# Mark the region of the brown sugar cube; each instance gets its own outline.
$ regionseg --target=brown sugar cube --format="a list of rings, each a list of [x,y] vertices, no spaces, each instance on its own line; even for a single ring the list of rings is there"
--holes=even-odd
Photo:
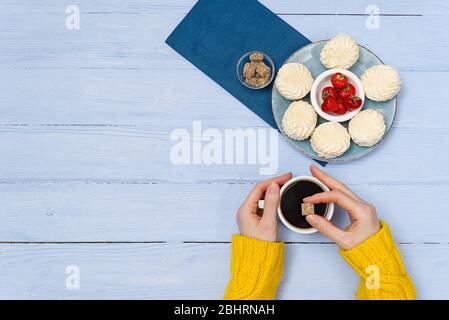
[[[256,74],[256,70],[257,66],[256,63],[250,62],[252,63],[246,63],[244,66],[243,75],[245,79],[248,79],[254,77]]]
[[[251,78],[244,79],[246,80],[244,81],[252,86],[260,86],[259,82],[259,78],[255,77],[253,77]]]
[[[265,77],[270,74],[271,70],[264,62],[260,62],[257,64],[256,71],[257,75],[260,77]]]
[[[253,62],[263,61],[264,57],[262,53],[257,52],[250,54],[250,60]]]
[[[259,78],[255,78],[256,80],[256,85],[259,86],[264,86],[269,80],[269,76],[265,76],[267,77]]]
[[[301,203],[301,211],[303,216],[305,216],[309,215],[314,214],[314,204],[308,203]]]

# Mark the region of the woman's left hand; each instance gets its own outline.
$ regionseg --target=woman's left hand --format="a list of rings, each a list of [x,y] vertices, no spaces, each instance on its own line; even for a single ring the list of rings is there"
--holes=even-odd
[[[276,215],[277,209],[280,199],[280,186],[282,185],[292,178],[292,173],[288,173],[281,176],[257,183],[246,199],[237,211],[237,221],[241,235],[261,240],[272,242],[277,242],[277,220]],[[258,201],[264,199],[264,209],[258,209]]]

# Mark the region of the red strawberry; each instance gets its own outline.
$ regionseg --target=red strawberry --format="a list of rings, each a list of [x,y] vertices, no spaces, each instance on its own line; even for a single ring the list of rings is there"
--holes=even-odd
[[[335,88],[328,86],[330,87],[325,87],[322,91],[322,97],[323,101],[326,97],[330,96],[336,98],[337,98],[337,90]]]
[[[345,76],[341,73],[335,73],[331,78],[331,82],[334,88],[337,89],[341,89],[345,87],[348,82],[347,77]]]
[[[334,111],[336,114],[341,115],[345,114],[347,111],[346,107],[345,107],[341,98],[338,98],[337,102],[338,108],[336,111]]]
[[[329,96],[325,98],[323,103],[322,106],[322,110],[327,113],[332,112],[336,112],[334,111],[338,110],[338,104],[337,99],[331,96]]]
[[[323,102],[321,106],[322,111],[327,112],[325,113],[329,113],[332,112],[330,108],[330,105]]]
[[[347,99],[346,105],[348,109],[350,111],[358,109],[362,105],[362,101],[359,97],[354,95],[350,95]]]
[[[356,90],[354,86],[350,83],[348,82],[345,87],[344,87],[338,91],[338,95],[339,97],[344,98],[351,96],[349,95],[354,95],[356,94]]]
[[[344,97],[346,98],[342,98],[342,102],[345,108],[349,111],[355,110],[354,109],[354,104],[353,100],[348,97]]]

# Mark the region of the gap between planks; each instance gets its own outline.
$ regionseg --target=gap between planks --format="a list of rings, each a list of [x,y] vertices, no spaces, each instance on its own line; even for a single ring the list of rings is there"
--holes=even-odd
[[[407,13],[403,14],[399,13],[383,13],[377,14],[357,13],[275,13],[279,16],[361,16],[365,17],[374,16],[397,17],[414,17],[433,16],[431,15],[427,15],[416,13]]]
[[[171,68],[173,67],[47,67],[43,66],[35,67],[29,67],[25,66],[23,67],[0,67],[0,70],[134,70],[138,71],[143,70],[156,70],[160,71],[169,70],[175,70],[179,71],[188,70],[199,70],[193,66],[177,67]],[[398,71],[403,72],[433,73],[449,72],[449,69],[417,69],[397,68]]]
[[[279,16],[357,16],[373,16],[396,17],[413,17],[434,16],[434,14],[406,13],[381,13],[377,14],[359,13],[309,13],[295,12],[291,13],[283,12],[273,12]],[[82,14],[96,15],[118,14],[123,15],[151,15],[158,14],[158,12],[130,11],[81,11]],[[184,7],[181,9],[186,9],[186,11],[180,12],[173,12],[172,14],[182,15],[186,15],[192,7]],[[54,14],[60,12],[47,11],[42,14]]]
[[[182,244],[180,245],[189,244],[200,244],[206,245],[213,244],[217,245],[222,244],[228,245],[231,244],[231,241],[192,241],[186,240],[188,241],[0,241],[0,245],[60,245],[64,244],[73,245],[86,244],[86,245],[109,244],[161,244],[165,245]],[[287,245],[335,245],[335,243],[331,241],[312,241],[308,242],[304,241],[283,241]],[[397,244],[402,245],[449,245],[449,242],[397,242]]]
[[[87,180],[65,179],[52,179],[44,180],[32,179],[28,180],[24,179],[0,179],[0,185],[30,185],[34,184],[38,185],[47,184],[82,184],[91,185],[91,184],[100,185],[175,185],[253,185],[261,181],[259,180],[200,180],[196,181],[180,182],[161,180]],[[378,182],[350,183],[347,183],[348,186],[366,185],[371,186],[397,186],[406,185],[408,186],[413,185],[449,185],[449,181],[407,181],[385,182]]]

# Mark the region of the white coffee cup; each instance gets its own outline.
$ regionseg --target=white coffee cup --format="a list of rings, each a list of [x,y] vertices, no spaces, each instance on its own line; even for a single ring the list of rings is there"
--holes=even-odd
[[[296,183],[300,181],[308,181],[316,184],[324,190],[322,192],[331,190],[323,183],[314,177],[308,176],[299,176],[294,178],[293,178],[284,184],[280,190],[280,199],[282,199],[283,194],[291,185]],[[278,216],[284,225],[291,230],[297,233],[304,234],[309,234],[317,232],[317,229],[313,228],[300,228],[290,224],[284,216],[281,208],[281,204],[279,201],[279,205],[277,209]],[[326,212],[324,216],[327,220],[331,220],[334,210],[334,203],[327,203],[327,208]],[[259,208],[263,209],[264,205],[264,201],[260,199],[259,204]]]

